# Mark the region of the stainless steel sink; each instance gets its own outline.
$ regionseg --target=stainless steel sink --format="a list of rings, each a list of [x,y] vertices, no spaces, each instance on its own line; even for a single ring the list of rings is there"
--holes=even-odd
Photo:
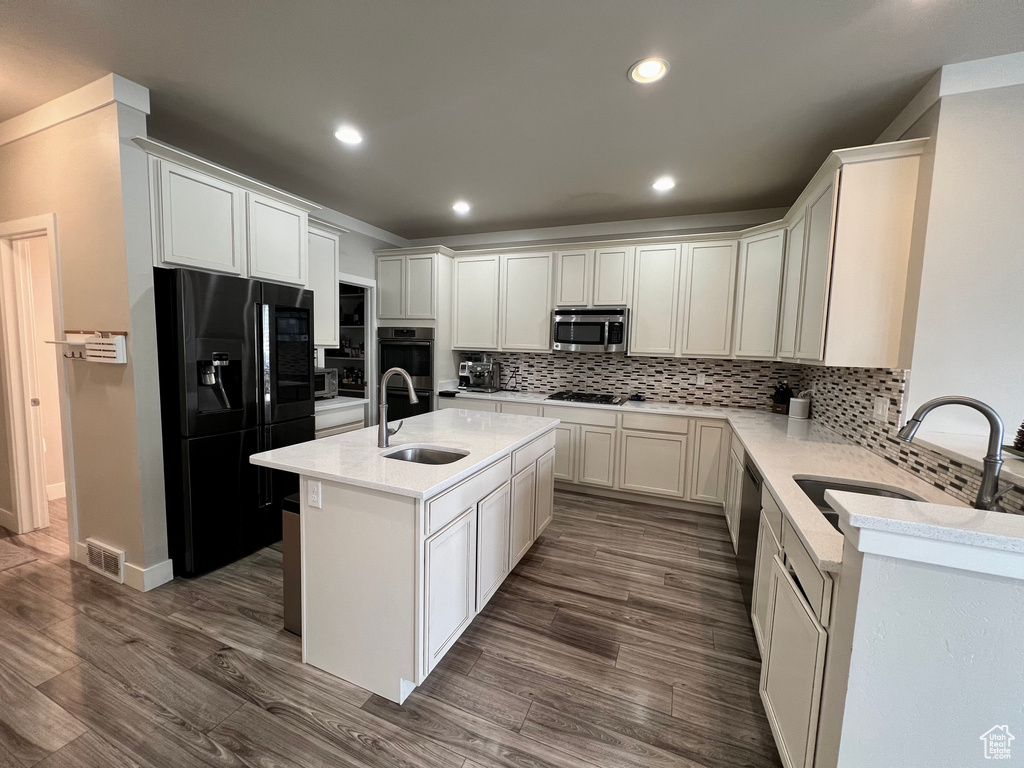
[[[813,478],[804,478],[794,477],[795,481],[833,527],[840,531],[838,513],[832,509],[824,498],[825,490],[850,492],[887,498],[922,501],[922,497],[905,490],[855,481],[829,480]]]
[[[468,455],[468,451],[442,448],[419,446],[410,446],[412,447],[399,448],[383,454],[384,458],[428,465],[443,465],[452,463],[461,459]]]

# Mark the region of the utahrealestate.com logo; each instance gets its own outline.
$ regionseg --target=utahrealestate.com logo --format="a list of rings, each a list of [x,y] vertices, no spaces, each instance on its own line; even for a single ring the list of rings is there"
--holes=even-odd
[[[1011,742],[1016,739],[1010,732],[1007,725],[998,725],[993,727],[979,737],[983,742],[984,755],[985,759],[1008,760],[1011,756]]]

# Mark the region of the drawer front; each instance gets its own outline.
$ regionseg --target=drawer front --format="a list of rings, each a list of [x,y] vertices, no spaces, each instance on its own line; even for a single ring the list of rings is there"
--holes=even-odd
[[[473,507],[482,499],[498,488],[511,477],[512,457],[506,457],[426,503],[426,535],[430,535],[439,530],[469,507]]]
[[[831,595],[831,578],[819,571],[789,520],[784,519],[783,523],[782,548],[786,557],[786,562],[793,570],[815,615],[824,626],[828,622],[827,610]]]
[[[623,429],[627,429],[647,431],[666,432],[676,434],[687,434],[689,430],[690,419],[683,417],[635,413],[624,413],[623,418]]]
[[[334,409],[315,413],[315,427],[317,431],[358,424],[361,429],[365,424],[365,404],[348,408]]]
[[[457,408],[461,409],[491,412],[498,412],[498,403],[490,400],[474,400],[461,397],[448,399],[438,399],[444,401],[443,408]]]
[[[542,416],[542,406],[537,404],[506,402],[502,402],[500,410],[502,413],[531,416]]]
[[[339,426],[315,431],[315,439],[321,439],[332,436],[359,430],[363,428],[362,422],[346,424]]]
[[[552,406],[544,406],[543,413],[545,417],[556,418],[566,423],[579,424],[585,424],[599,426],[616,427],[617,411],[610,410]]]
[[[783,514],[779,505],[769,491],[767,484],[762,484],[761,501],[762,509],[769,524],[777,540],[782,540],[782,528]]]
[[[555,446],[555,432],[552,430],[536,440],[517,450],[513,454],[513,473],[518,473],[537,461],[540,457]]]

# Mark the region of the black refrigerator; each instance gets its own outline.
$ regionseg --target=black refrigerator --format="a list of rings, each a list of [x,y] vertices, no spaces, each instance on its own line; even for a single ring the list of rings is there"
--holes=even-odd
[[[281,501],[299,488],[297,475],[252,466],[248,460],[253,453],[312,440],[315,432],[314,409],[312,293],[301,288],[191,270],[155,268],[154,272],[169,551],[176,575],[191,577],[209,572],[281,539]]]

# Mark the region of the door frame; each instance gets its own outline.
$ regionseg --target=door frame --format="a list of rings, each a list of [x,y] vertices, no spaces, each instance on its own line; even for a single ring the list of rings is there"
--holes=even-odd
[[[54,329],[57,334],[63,334],[64,323],[55,214],[49,213],[13,221],[0,223],[0,334],[6,350],[3,361],[6,375],[0,384],[10,422],[7,436],[10,440],[13,494],[16,508],[3,518],[15,525],[17,534],[49,526],[40,411],[29,403],[38,385],[36,353],[34,347],[34,320],[31,297],[29,256],[23,244],[26,240],[41,236],[46,237],[49,260]],[[57,366],[58,390],[68,518],[69,541],[77,542],[77,514],[67,366],[65,362]]]
[[[378,347],[376,306],[377,294],[377,280],[339,271],[338,276],[339,283],[359,286],[366,290],[366,299],[364,308],[365,322],[365,359],[364,366],[367,382],[367,397],[369,401],[367,416],[367,426],[376,425],[377,407],[377,385],[379,373],[377,369],[377,351]],[[339,252],[339,259],[347,255],[342,248]]]

